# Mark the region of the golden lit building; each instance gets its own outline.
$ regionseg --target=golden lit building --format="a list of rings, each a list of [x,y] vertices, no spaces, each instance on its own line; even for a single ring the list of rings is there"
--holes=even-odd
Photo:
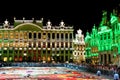
[[[73,47],[72,41],[73,37],[73,27],[69,26],[65,26],[64,22],[62,21],[61,21],[59,26],[52,26],[50,21],[47,22],[46,26],[43,26],[43,19],[39,20],[34,20],[34,18],[31,20],[25,20],[25,18],[22,19],[24,20],[16,20],[14,17],[14,25],[10,25],[10,23],[6,20],[0,27],[0,60],[3,61],[8,61],[6,62],[15,61],[44,61],[49,62],[53,60],[54,61],[59,62],[70,61],[72,55]]]
[[[78,29],[80,30],[77,30],[77,33],[74,40],[73,39],[74,46],[73,57],[73,61],[78,63],[82,63],[85,62],[85,46],[84,35],[82,34],[82,30]]]

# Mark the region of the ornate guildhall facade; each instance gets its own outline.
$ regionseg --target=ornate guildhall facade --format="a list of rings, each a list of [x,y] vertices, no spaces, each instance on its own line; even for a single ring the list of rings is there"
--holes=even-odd
[[[0,60],[2,61],[6,61],[8,62],[13,61],[17,62],[18,61],[44,61],[48,62],[52,61],[61,62],[70,61],[71,58],[72,60],[73,43],[72,44],[73,34],[73,27],[69,26],[65,26],[64,22],[62,21],[61,21],[59,26],[52,26],[50,21],[47,22],[46,26],[43,26],[43,19],[39,20],[33,20],[35,19],[29,20],[25,20],[25,18],[22,19],[24,20],[18,20],[14,19],[14,25],[10,25],[10,23],[6,20],[0,27]]]

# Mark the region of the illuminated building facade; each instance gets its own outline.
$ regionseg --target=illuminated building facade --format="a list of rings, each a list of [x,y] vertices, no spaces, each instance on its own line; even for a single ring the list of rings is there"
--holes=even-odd
[[[82,63],[85,62],[85,48],[84,35],[82,34],[82,30],[80,29],[76,31],[78,32],[77,33],[74,40],[73,41],[74,46],[73,57],[73,61],[78,63]]]
[[[86,48],[86,58],[89,59],[90,59],[91,63],[94,64],[106,64],[104,65],[109,64],[114,64],[119,65],[120,59],[119,60],[120,56],[119,58],[120,52],[120,16],[119,16],[117,11],[115,10],[114,9],[110,16],[110,20],[108,20],[107,13],[108,12],[104,11],[103,14],[102,20],[98,28],[97,29],[95,25],[94,25],[90,34],[87,31],[87,34],[85,38]]]
[[[91,43],[90,45],[91,41],[91,37],[89,33],[89,32],[86,33],[85,42],[85,55],[86,63],[91,63]]]
[[[25,20],[25,18],[22,19],[24,20],[16,20],[14,17],[14,25],[11,26],[9,22],[6,20],[2,26],[0,26],[0,60],[3,61],[8,61],[6,62],[15,61],[13,62],[22,61],[41,61],[52,62],[50,61],[60,62],[69,61],[71,58],[73,49],[73,45],[72,41],[73,37],[73,27],[69,26],[66,26],[63,21],[61,21],[59,26],[52,26],[51,22],[49,20],[46,25],[47,26],[43,26],[43,19],[39,20],[34,20],[34,18],[31,20]]]

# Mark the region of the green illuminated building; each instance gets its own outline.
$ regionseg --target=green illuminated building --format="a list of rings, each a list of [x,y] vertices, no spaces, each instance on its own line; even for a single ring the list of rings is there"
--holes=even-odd
[[[114,64],[119,65],[119,60],[120,62],[119,58],[120,50],[120,18],[117,11],[116,10],[112,10],[114,11],[110,14],[110,18],[109,21],[107,15],[108,17],[108,15],[106,11],[103,12],[102,20],[99,26],[97,27],[94,25],[91,32],[90,31],[90,35],[88,31],[86,34],[85,40],[86,46],[86,60],[88,63],[97,64]]]

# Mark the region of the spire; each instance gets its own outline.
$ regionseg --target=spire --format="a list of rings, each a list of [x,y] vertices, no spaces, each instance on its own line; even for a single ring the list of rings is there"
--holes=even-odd
[[[86,33],[85,42],[89,41],[90,38],[91,40],[91,38],[88,31]]]
[[[89,34],[88,29],[86,34],[88,37]]]
[[[102,19],[100,26],[106,25],[107,23],[107,11],[103,10]]]
[[[93,27],[94,27],[95,30],[95,23]]]
[[[117,10],[115,9],[113,9],[113,15],[117,15]]]
[[[110,16],[110,23],[112,24],[117,21],[118,21],[117,10],[115,9],[113,9],[113,11]]]

